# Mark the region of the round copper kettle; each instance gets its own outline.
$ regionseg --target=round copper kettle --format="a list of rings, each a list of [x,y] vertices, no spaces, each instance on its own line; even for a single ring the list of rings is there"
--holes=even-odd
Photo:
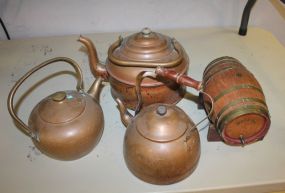
[[[118,104],[122,121],[127,128],[124,139],[124,155],[125,161],[130,171],[137,177],[146,182],[154,184],[171,184],[179,181],[190,175],[196,167],[200,156],[200,138],[196,126],[183,110],[174,105],[162,103],[158,103],[147,106],[138,111],[135,117],[132,117],[121,100],[117,98],[116,101]]]
[[[111,91],[113,98],[118,98],[129,108],[134,110],[137,103],[137,99],[135,91],[135,79],[139,72],[146,71],[153,71],[159,66],[174,70],[177,72],[184,74],[187,72],[189,64],[189,60],[187,55],[181,45],[175,40],[165,35],[151,31],[149,28],[144,28],[141,32],[133,34],[124,38],[120,37],[116,42],[111,45],[108,51],[108,57],[104,66],[99,61],[95,47],[90,39],[80,36],[79,41],[83,43],[87,48],[88,52],[91,70],[96,77],[99,76],[111,83]],[[141,92],[145,106],[158,102],[172,104],[178,102],[183,96],[185,92],[185,89],[174,81],[161,78],[153,79],[147,77],[141,85]]]
[[[83,80],[81,70],[76,62],[68,58],[58,57],[46,61],[33,68],[20,79],[19,79],[10,92],[8,98],[8,109],[13,119],[22,126],[22,130],[32,139],[36,147],[43,153],[53,158],[61,160],[72,160],[80,158],[90,152],[96,145],[102,135],[104,120],[102,109],[98,103],[98,94],[102,80],[99,78],[95,81],[87,93],[83,92]],[[66,62],[74,67],[78,79],[77,86],[77,90],[60,91],[50,95],[39,102],[33,109],[30,115],[29,120],[27,125],[16,115],[13,104],[14,96],[20,85],[32,74],[47,65],[59,61]]]

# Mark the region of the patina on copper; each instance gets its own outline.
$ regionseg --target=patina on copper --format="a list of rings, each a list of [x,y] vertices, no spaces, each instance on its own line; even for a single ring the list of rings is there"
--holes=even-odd
[[[103,131],[104,119],[102,110],[98,102],[98,94],[102,80],[100,77],[95,81],[87,93],[83,91],[83,80],[81,70],[76,62],[68,58],[62,57],[58,57],[46,61],[33,68],[21,78],[19,79],[10,92],[8,98],[8,109],[13,119],[22,126],[22,130],[31,138],[38,149],[45,154],[53,158],[61,160],[72,160],[77,159],[85,155],[91,151],[99,141]],[[43,67],[55,62],[59,62],[61,61],[72,65],[76,71],[78,81],[77,84],[77,90],[59,91],[45,98],[32,109],[27,126],[17,115],[13,105],[15,93],[19,87],[29,76]]]
[[[81,42],[87,47],[91,70],[96,77],[99,76],[105,80],[110,82],[111,86],[111,90],[113,98],[119,98],[129,108],[134,109],[137,104],[137,100],[135,90],[135,79],[138,74],[143,71],[154,71],[157,66],[161,66],[166,68],[175,70],[177,72],[184,74],[187,72],[189,64],[189,60],[187,55],[181,45],[175,40],[162,34],[151,31],[149,28],[144,28],[141,32],[133,34],[124,38],[120,37],[116,42],[111,45],[108,51],[108,57],[104,66],[99,61],[96,49],[91,40],[80,35],[79,41]],[[144,100],[144,105],[146,106],[150,104],[161,102],[170,104],[178,102],[183,96],[185,92],[184,87],[181,86],[173,81],[160,78],[146,78],[141,85],[142,89],[141,93]]]
[[[200,138],[196,126],[183,110],[174,105],[162,103],[158,103],[147,106],[141,109],[137,109],[137,113],[135,117],[131,116],[127,109],[121,100],[117,98],[116,100],[120,111],[122,121],[127,128],[124,139],[124,155],[125,161],[130,171],[136,176],[146,182],[156,184],[171,184],[179,181],[190,175],[196,167],[200,156]],[[141,88],[139,85],[142,80],[143,73],[140,73],[137,78],[138,82],[137,87],[137,91]]]

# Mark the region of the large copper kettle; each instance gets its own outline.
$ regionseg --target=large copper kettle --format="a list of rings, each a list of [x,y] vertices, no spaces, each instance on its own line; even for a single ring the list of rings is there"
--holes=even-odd
[[[116,101],[120,111],[122,121],[127,128],[124,139],[124,155],[125,161],[130,171],[136,176],[146,182],[156,184],[171,184],[179,181],[190,175],[194,170],[198,162],[200,155],[200,138],[196,126],[183,110],[174,105],[162,103],[157,103],[144,107],[141,111],[137,109],[137,114],[133,118],[121,100],[117,97]],[[148,76],[148,73],[138,74],[138,82],[140,82],[140,76]],[[141,103],[142,99],[139,93],[139,103]],[[137,86],[137,92],[140,91],[140,86]]]
[[[187,55],[181,45],[175,40],[165,35],[151,31],[149,28],[145,28],[140,32],[129,36],[125,38],[120,37],[116,42],[111,45],[108,51],[108,57],[104,66],[99,61],[95,47],[90,39],[80,36],[79,41],[83,43],[87,48],[88,52],[91,70],[96,77],[101,77],[111,83],[111,90],[113,98],[118,98],[129,108],[134,109],[137,103],[137,98],[135,92],[135,79],[139,72],[146,71],[154,71],[157,66],[159,66],[174,70],[177,72],[184,74],[187,72],[189,64],[189,60]],[[141,86],[142,87],[141,92],[145,106],[158,102],[172,104],[178,102],[183,97],[185,89],[174,81],[161,78],[154,79],[148,78],[144,80]]]
[[[102,135],[104,120],[102,109],[98,103],[98,94],[102,80],[99,78],[95,81],[87,93],[83,91],[83,79],[81,70],[76,62],[68,58],[58,57],[46,61],[33,68],[20,79],[19,79],[10,92],[8,98],[8,109],[13,119],[22,126],[23,131],[31,138],[38,149],[45,154],[53,158],[61,160],[72,160],[80,158],[90,152],[96,145]],[[59,91],[45,98],[33,108],[27,125],[17,116],[13,105],[14,95],[21,84],[32,74],[47,65],[59,61],[66,62],[74,67],[78,79],[77,86],[77,90]]]

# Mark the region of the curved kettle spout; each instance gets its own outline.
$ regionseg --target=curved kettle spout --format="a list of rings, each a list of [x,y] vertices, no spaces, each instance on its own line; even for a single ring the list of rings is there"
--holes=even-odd
[[[118,108],[120,112],[121,119],[123,123],[126,127],[130,124],[133,118],[133,117],[127,110],[127,109],[123,103],[119,98],[116,98],[115,101],[117,102],[118,106]]]
[[[89,64],[92,72],[95,76],[96,77],[101,77],[105,80],[107,80],[108,76],[108,74],[104,65],[102,65],[99,61],[96,49],[94,45],[90,39],[86,37],[80,35],[78,41],[84,44],[87,49],[89,58]]]
[[[93,99],[99,102],[99,94],[100,92],[102,87],[102,83],[103,79],[100,77],[98,77],[93,83],[87,92]]]

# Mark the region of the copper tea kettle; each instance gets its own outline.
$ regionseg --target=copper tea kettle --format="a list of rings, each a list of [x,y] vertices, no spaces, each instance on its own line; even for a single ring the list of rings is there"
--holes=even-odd
[[[77,159],[85,155],[91,151],[100,139],[103,130],[104,120],[102,109],[98,103],[98,92],[99,92],[102,79],[99,76],[87,93],[83,91],[83,79],[81,70],[78,64],[74,61],[68,58],[62,57],[58,57],[46,61],[33,68],[21,78],[19,79],[10,92],[8,98],[8,109],[14,121],[21,125],[24,132],[26,134],[31,138],[38,149],[45,154],[53,158],[61,160],[72,160]],[[29,120],[27,125],[17,116],[13,105],[14,95],[19,87],[29,76],[43,67],[55,62],[59,62],[60,61],[65,62],[73,66],[76,72],[77,78],[77,91],[73,90],[63,91],[56,92],[45,98],[34,107],[30,115]]]
[[[123,38],[121,37],[109,47],[108,56],[104,65],[99,62],[95,46],[90,39],[80,36],[79,41],[85,45],[88,51],[90,66],[91,70],[96,77],[101,77],[105,80],[109,81],[111,86],[111,91],[113,98],[118,98],[129,108],[134,110],[137,103],[137,99],[135,91],[135,82],[137,74],[143,71],[154,71],[157,66],[159,66],[174,70],[177,72],[184,74],[187,72],[189,64],[189,60],[187,55],[182,46],[174,39],[162,34],[151,31],[149,28],[144,28],[142,31]],[[156,79],[146,78],[141,85],[141,94],[144,100],[144,106],[155,103],[165,103],[172,104],[178,102],[183,96],[185,92],[184,87],[179,85],[174,81],[160,78]]]
[[[124,155],[125,161],[130,171],[136,176],[146,182],[156,184],[171,184],[179,181],[190,175],[194,170],[198,162],[200,155],[200,140],[198,131],[195,125],[182,109],[174,105],[162,103],[158,103],[147,106],[140,110],[141,104],[138,105],[136,117],[132,117],[123,103],[119,98],[116,99],[120,112],[122,121],[127,128],[124,139]],[[139,85],[143,78],[148,77],[151,73],[147,72],[143,72],[138,75],[137,80],[136,88],[138,95],[138,100],[140,104],[142,102],[142,98],[140,94],[140,87]]]

